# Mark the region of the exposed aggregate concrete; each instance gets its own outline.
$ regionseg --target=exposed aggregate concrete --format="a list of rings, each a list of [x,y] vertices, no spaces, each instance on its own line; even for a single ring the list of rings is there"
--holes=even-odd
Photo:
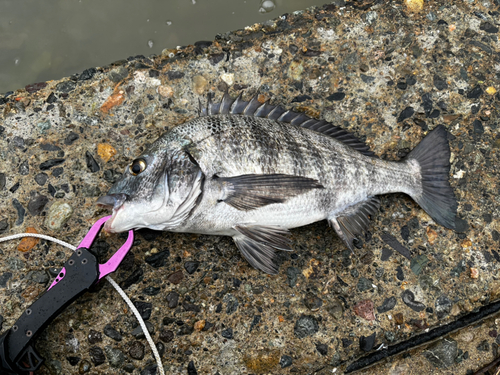
[[[5,235],[26,231],[28,227],[77,245],[94,222],[108,212],[95,206],[96,198],[106,192],[130,161],[165,131],[198,115],[198,102],[212,92],[218,99],[226,89],[233,97],[243,90],[245,98],[255,96],[338,124],[365,140],[379,157],[395,160],[402,158],[434,127],[443,123],[450,133],[451,163],[450,179],[459,203],[457,233],[437,225],[409,198],[401,194],[383,196],[379,214],[372,221],[370,232],[353,255],[324,221],[292,231],[295,253],[280,253],[281,272],[273,278],[249,267],[229,238],[139,231],[133,248],[114,276],[138,307],[162,353],[164,367],[169,374],[313,374],[342,373],[348,364],[384,343],[390,345],[451,321],[499,298],[500,191],[498,113],[500,106],[500,61],[497,23],[500,14],[497,1],[442,1],[400,1],[345,4],[339,1],[217,36],[215,40],[164,51],[161,57],[136,56],[65,79],[32,85],[0,98],[0,234]],[[103,281],[61,314],[40,337],[37,348],[46,360],[39,374],[154,374],[155,365],[141,330],[117,293]],[[478,369],[497,357],[499,320],[492,318],[477,326],[469,327],[436,344],[393,358],[360,374],[463,374]],[[0,327],[6,330],[49,285],[47,274],[54,278],[70,251],[40,240],[27,250],[14,242],[0,245]],[[124,236],[102,234],[93,249],[104,262],[123,242]]]

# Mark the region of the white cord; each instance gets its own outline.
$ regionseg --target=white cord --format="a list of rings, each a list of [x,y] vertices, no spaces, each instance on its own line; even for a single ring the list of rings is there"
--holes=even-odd
[[[19,234],[11,235],[9,236],[0,238],[0,242],[3,242],[20,238],[27,237],[34,237],[55,242],[70,249],[74,251],[76,250],[76,247],[68,243],[58,239],[46,235],[33,233],[23,233]]]
[[[142,318],[139,312],[133,304],[132,302],[126,294],[112,278],[109,275],[105,277],[117,291],[125,301],[128,305],[136,317],[141,327],[150,346],[156,360],[158,370],[161,375],[164,375],[164,372],[162,364],[159,353],[151,337],[143,319]]]
[[[116,290],[124,300],[137,319],[150,346],[157,363],[157,368],[160,375],[165,375],[163,367],[159,353],[147,328],[139,312],[127,295],[113,279],[108,274],[105,278]],[[0,243],[7,241],[25,237],[33,237],[55,242],[74,251],[78,248],[68,243],[50,236],[33,233],[20,233],[22,234],[11,235],[6,237],[0,238]]]

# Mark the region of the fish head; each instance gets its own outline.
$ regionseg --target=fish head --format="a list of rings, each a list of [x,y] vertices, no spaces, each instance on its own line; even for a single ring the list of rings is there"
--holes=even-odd
[[[112,216],[104,225],[104,231],[115,233],[127,231],[132,229],[147,228],[155,230],[168,230],[182,223],[196,202],[196,198],[201,192],[202,174],[197,164],[194,164],[187,154],[180,152],[169,152],[152,148],[134,160],[126,167],[122,176],[110,189],[106,195],[99,198],[96,204],[112,209]]]
[[[146,152],[135,159],[126,167],[122,176],[110,189],[106,195],[99,198],[96,203],[101,206],[112,209],[112,217],[104,224],[104,229],[109,232],[123,232],[132,229],[148,227],[155,224],[154,213],[164,207],[169,198],[168,183],[162,160],[153,153]]]

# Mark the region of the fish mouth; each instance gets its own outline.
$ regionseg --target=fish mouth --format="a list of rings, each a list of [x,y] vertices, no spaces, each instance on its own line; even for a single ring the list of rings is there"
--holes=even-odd
[[[129,196],[123,193],[117,194],[109,194],[98,198],[96,202],[97,205],[108,209],[112,209],[112,214],[111,219],[107,220],[103,228],[107,232],[114,232],[112,225],[115,218],[119,209],[123,206],[123,203],[127,200]]]
[[[111,209],[117,210],[125,201],[128,197],[128,195],[123,193],[118,193],[120,194],[111,194],[100,197],[98,199],[96,202],[97,205]]]

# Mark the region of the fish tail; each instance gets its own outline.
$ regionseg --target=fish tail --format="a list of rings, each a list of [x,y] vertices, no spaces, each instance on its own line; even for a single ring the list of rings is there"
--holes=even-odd
[[[414,161],[418,162],[420,168],[421,184],[421,188],[417,194],[411,194],[413,199],[429,214],[436,223],[451,229],[457,228],[455,222],[458,204],[452,188],[449,182],[450,160],[450,150],[447,138],[447,131],[443,125],[439,125],[432,131],[407,155],[406,159],[407,163],[414,164]]]

